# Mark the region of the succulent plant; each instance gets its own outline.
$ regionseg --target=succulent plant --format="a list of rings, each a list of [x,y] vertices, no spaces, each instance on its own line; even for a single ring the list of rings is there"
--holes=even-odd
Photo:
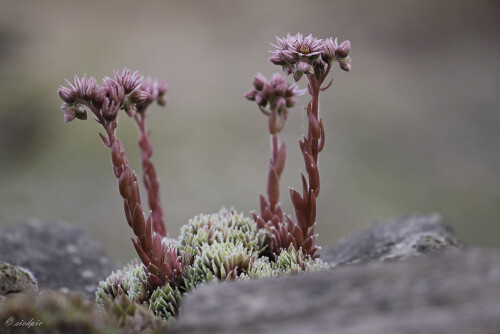
[[[114,71],[114,79],[105,76],[100,87],[95,78],[84,75],[57,90],[63,102],[64,120],[68,122],[76,118],[85,120],[89,111],[105,132],[99,135],[105,146],[110,149],[113,172],[118,181],[119,193],[123,200],[125,217],[135,236],[132,241],[141,262],[134,262],[113,273],[104,281],[100,283],[96,293],[97,304],[118,316],[119,324],[141,330],[141,325],[133,326],[136,318],[154,325],[150,318],[151,313],[170,322],[179,311],[183,293],[210,282],[272,277],[326,269],[328,265],[318,258],[315,232],[316,220],[316,200],[320,193],[319,154],[325,145],[325,129],[319,113],[319,97],[333,82],[323,85],[336,62],[345,71],[351,70],[350,41],[344,41],[339,45],[331,38],[324,40],[298,34],[284,38],[278,38],[270,59],[273,64],[280,65],[286,75],[292,74],[295,83],[287,84],[286,77],[276,72],[268,81],[260,72],[254,77],[252,90],[245,95],[248,100],[255,101],[260,111],[268,117],[268,129],[271,136],[271,153],[267,178],[267,197],[260,195],[260,213],[253,212],[253,221],[232,210],[222,210],[217,214],[196,216],[184,226],[178,239],[168,239],[161,205],[158,179],[152,160],[152,144],[146,126],[149,106],[155,101],[163,107],[166,103],[166,81],[157,82],[125,69],[121,72]],[[279,199],[280,189],[279,181],[285,166],[286,144],[280,142],[278,135],[283,129],[290,110],[297,102],[295,98],[308,92],[311,98],[306,107],[308,126],[307,134],[298,142],[305,164],[306,175],[302,174],[302,193],[289,189],[296,220],[283,212]],[[137,174],[131,170],[122,142],[117,138],[118,114],[121,109],[135,121],[139,129],[139,141],[144,183],[147,193],[147,201],[150,211],[145,211],[141,199]],[[307,90],[300,90],[296,84],[303,78],[307,78]]]
[[[260,257],[255,260],[252,265],[248,271],[248,276],[253,279],[264,279],[279,276],[279,273],[273,268],[274,266],[268,257]]]
[[[257,252],[251,251],[240,242],[235,243],[231,242],[223,243],[205,244],[199,249],[200,253],[195,258],[189,272],[187,273],[188,279],[195,286],[205,282],[231,280],[237,279],[242,274],[246,275],[250,267],[257,257]]]
[[[279,255],[273,265],[275,270],[277,271],[277,275],[281,276],[293,274],[299,274],[305,272],[311,272],[316,271],[325,270],[329,268],[328,264],[324,262],[319,258],[313,259],[309,256],[305,255],[301,249],[297,250],[291,245],[287,250],[283,250]]]
[[[164,323],[160,318],[156,317],[154,313],[146,306],[132,301],[125,295],[121,295],[114,299],[104,298],[104,309],[106,312],[121,330],[128,333],[155,334],[163,333],[168,326],[168,324]]]
[[[200,215],[190,219],[189,223],[181,228],[181,233],[178,240],[178,246],[183,252],[187,252],[193,261],[196,255],[200,255],[200,250],[204,244],[211,245],[215,243],[224,243],[229,242],[235,244],[239,243],[249,251],[261,253],[265,251],[266,247],[266,236],[265,231],[260,230],[254,222],[233,210],[230,211],[223,209],[216,214],[206,215]]]
[[[176,316],[179,310],[182,297],[180,292],[177,287],[172,288],[171,285],[168,284],[162,287],[158,287],[152,294],[149,300],[149,304],[150,308],[154,313],[155,315],[160,317],[165,320],[169,321],[173,321],[173,317]]]
[[[104,304],[104,298],[114,299],[121,295],[125,295],[132,300],[141,303],[147,299],[148,289],[147,285],[148,283],[146,274],[143,265],[138,262],[139,261],[134,260],[121,269],[114,272],[103,281],[100,282],[96,292],[96,302],[99,307],[102,308]]]

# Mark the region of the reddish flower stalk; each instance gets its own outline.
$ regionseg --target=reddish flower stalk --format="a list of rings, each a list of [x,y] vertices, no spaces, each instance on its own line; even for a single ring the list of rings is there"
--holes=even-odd
[[[295,84],[289,85],[283,77],[276,72],[269,81],[260,73],[254,77],[254,89],[249,92],[245,95],[247,99],[257,102],[259,108],[264,115],[268,116],[268,127],[271,138],[271,153],[267,183],[267,199],[262,195],[260,195],[260,217],[256,212],[252,212],[253,217],[259,228],[266,228],[271,236],[270,249],[271,253],[278,255],[280,251],[293,242],[294,238],[288,232],[289,228],[285,228],[284,217],[279,201],[279,180],[285,166],[286,156],[286,147],[285,143],[279,144],[279,138],[278,134],[283,129],[288,113],[287,109],[296,104],[295,96],[301,95],[306,92],[298,90]],[[299,229],[291,227],[290,231],[300,235]],[[269,103],[269,109],[265,108]]]
[[[151,97],[150,93],[140,89],[142,79],[136,71],[132,76],[126,68],[121,75],[115,71],[115,80],[107,77],[103,79],[103,83],[100,89],[95,79],[84,76],[81,80],[76,76],[74,85],[68,82],[69,87],[61,87],[58,92],[60,96],[64,101],[62,108],[65,112],[65,121],[68,122],[75,118],[86,119],[86,108],[93,113],[97,122],[104,128],[106,135],[99,134],[105,146],[109,147],[111,151],[111,157],[114,174],[119,181],[119,191],[124,201],[124,209],[127,222],[132,229],[136,238],[132,240],[135,248],[148,273],[149,281],[153,287],[180,280],[182,270],[180,261],[174,248],[162,242],[163,236],[155,231],[152,224],[152,214],[145,215],[142,207],[137,176],[135,172],[131,171],[122,143],[116,136],[116,132],[119,110],[124,109],[129,116],[133,117],[136,111],[144,111],[143,105],[150,103]]]
[[[289,35],[285,38],[277,38],[277,45],[271,44],[275,49],[270,61],[277,65],[281,65],[286,74],[293,74],[294,80],[298,81],[305,75],[308,80],[308,91],[311,97],[306,109],[308,120],[308,132],[299,143],[304,160],[308,179],[301,173],[303,186],[302,195],[294,189],[290,189],[290,194],[296,217],[296,223],[287,214],[284,221],[279,215],[281,208],[276,214],[270,209],[261,213],[266,226],[269,226],[269,221],[274,227],[274,236],[272,240],[271,250],[276,254],[292,245],[297,249],[301,249],[307,255],[315,258],[318,247],[315,245],[317,236],[314,232],[316,217],[316,201],[320,191],[320,177],[318,163],[318,157],[324,146],[325,140],[325,133],[323,123],[319,113],[319,93],[330,87],[332,80],[327,86],[322,86],[333,65],[338,61],[341,68],[346,71],[350,71],[350,41],[345,41],[339,45],[330,38],[324,41],[310,36],[305,37],[299,33],[293,37]],[[261,198],[261,211],[271,206]],[[274,180],[268,176],[268,187],[274,188]],[[254,97],[260,106],[257,93]],[[260,227],[259,217],[254,216]]]
[[[167,233],[164,220],[163,212],[160,199],[159,184],[155,168],[152,159],[153,150],[152,143],[150,139],[150,131],[147,131],[146,127],[147,107],[155,100],[163,107],[166,103],[164,96],[167,89],[167,85],[165,81],[158,83],[148,78],[141,84],[140,89],[149,94],[149,98],[141,103],[137,107],[137,112],[134,117],[140,131],[140,135],[138,140],[138,144],[141,151],[141,159],[143,174],[143,180],[147,193],[149,207],[152,212],[152,222],[153,230],[165,238]]]
[[[156,171],[151,159],[152,157],[152,144],[149,137],[150,133],[146,128],[145,116],[138,113],[134,117],[140,129],[140,136],[138,142],[141,152],[141,158],[143,174],[143,181],[147,192],[149,208],[152,212],[153,230],[165,238],[167,236],[160,199],[159,188],[159,183],[157,179]]]

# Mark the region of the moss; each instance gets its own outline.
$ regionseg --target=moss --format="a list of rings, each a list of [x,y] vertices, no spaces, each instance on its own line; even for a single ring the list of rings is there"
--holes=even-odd
[[[101,314],[97,309],[94,303],[85,299],[79,294],[72,294],[68,295],[48,290],[42,292],[37,296],[30,294],[20,294],[11,298],[5,303],[0,305],[0,323],[4,324],[11,317],[19,321],[30,321],[31,318],[39,324],[30,328],[25,332],[44,333],[106,333],[113,334],[122,332],[116,322],[105,314]]]
[[[0,262],[1,267],[0,272],[0,295],[6,295],[12,293],[29,292],[33,292],[38,290],[37,282],[35,278],[31,272],[25,268],[14,266],[4,262]]]

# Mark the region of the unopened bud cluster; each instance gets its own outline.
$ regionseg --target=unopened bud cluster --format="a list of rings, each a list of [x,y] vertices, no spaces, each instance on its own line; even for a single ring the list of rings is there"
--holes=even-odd
[[[350,54],[350,41],[345,41],[338,45],[337,40],[333,41],[332,38],[322,40],[309,35],[305,38],[302,34],[298,33],[294,36],[288,34],[286,38],[277,38],[277,44],[271,44],[275,49],[271,51],[273,55],[269,60],[274,64],[283,66],[283,71],[288,75],[292,73],[295,81],[299,81],[304,74],[309,75],[313,75],[319,80],[328,74],[327,72],[335,62],[339,62],[340,67],[346,71],[351,70],[349,52]]]
[[[305,91],[299,90],[296,84],[288,84],[283,76],[278,73],[273,74],[269,81],[259,72],[254,78],[253,83],[254,89],[248,92],[245,96],[248,100],[255,101],[260,106],[264,108],[269,105],[270,109],[276,109],[281,110],[285,108],[292,108],[296,103],[295,95],[296,96],[304,95]]]
[[[142,101],[137,103],[137,111],[141,112],[145,111],[150,104],[156,101],[158,105],[162,106],[166,106],[167,102],[165,95],[167,91],[168,86],[166,80],[159,81],[159,82],[148,77],[142,81],[139,92],[146,94],[150,97]]]
[[[296,84],[288,84],[283,76],[278,73],[273,74],[269,82],[262,74],[258,73],[254,78],[253,83],[254,88],[245,95],[248,100],[255,101],[263,113],[269,117],[269,130],[271,134],[276,134],[282,130],[288,112],[287,108],[293,107],[296,103],[295,97],[305,94],[305,90],[299,90]]]

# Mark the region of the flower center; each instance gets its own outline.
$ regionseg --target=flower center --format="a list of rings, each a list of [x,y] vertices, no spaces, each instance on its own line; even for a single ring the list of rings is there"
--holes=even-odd
[[[300,52],[304,54],[308,54],[310,51],[310,49],[308,45],[301,45],[299,49]]]

